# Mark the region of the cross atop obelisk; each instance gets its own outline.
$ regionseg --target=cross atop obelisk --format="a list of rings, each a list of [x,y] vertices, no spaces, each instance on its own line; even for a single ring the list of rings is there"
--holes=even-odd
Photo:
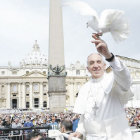
[[[65,81],[66,74],[65,70],[64,55],[64,45],[63,30],[62,11],[62,5],[61,0],[50,0],[50,11],[49,30],[49,57],[48,61],[49,63],[48,68],[49,66],[48,75],[48,84],[49,102],[49,107],[51,112],[60,112],[64,111],[66,101],[65,92],[66,94]]]

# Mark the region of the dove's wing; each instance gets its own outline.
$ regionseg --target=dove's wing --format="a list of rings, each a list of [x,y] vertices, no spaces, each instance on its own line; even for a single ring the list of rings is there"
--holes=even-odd
[[[99,22],[99,18],[97,12],[89,6],[86,2],[78,1],[68,1],[70,2],[66,2],[63,4],[71,7],[76,11],[82,15],[87,16],[92,16],[92,20],[88,21],[87,23],[87,27],[91,27],[94,31],[99,32],[99,27],[98,29]]]
[[[93,19],[87,22],[87,27],[90,27],[91,28],[98,33],[101,32],[99,28],[99,19],[94,16],[91,18]]]
[[[71,7],[76,11],[82,15],[90,16],[94,16],[98,17],[97,12],[90,7],[86,2],[78,1],[68,1],[70,2],[65,2],[64,5],[66,6],[70,6]]]
[[[121,41],[127,38],[128,36],[129,30],[127,21],[124,15],[124,12],[120,10],[110,9],[106,9],[108,10],[104,10],[101,14],[99,24],[99,26],[103,33],[107,32],[111,32],[112,35],[115,41]]]

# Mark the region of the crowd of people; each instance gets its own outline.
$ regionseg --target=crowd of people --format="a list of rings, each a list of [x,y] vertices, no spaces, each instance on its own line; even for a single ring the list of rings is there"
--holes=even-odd
[[[42,126],[51,125],[52,127],[52,129],[59,129],[60,127],[60,122],[65,119],[73,121],[72,122],[73,127],[72,130],[74,131],[76,130],[78,123],[80,115],[79,115],[72,113],[63,113],[53,114],[43,111],[45,112],[29,112],[11,113],[13,114],[5,113],[1,113],[0,116],[0,128],[2,128],[6,127],[6,128],[10,127],[14,128],[19,127],[27,127],[38,126]],[[140,108],[127,108],[125,109],[126,113],[126,116],[129,121],[129,125],[131,126],[135,126],[140,128]]]
[[[18,112],[10,114],[8,113],[5,114],[5,113],[0,114],[0,128],[20,128],[27,127],[40,126],[44,127],[46,126],[50,126],[50,129],[59,129],[61,132],[66,133],[70,133],[75,132],[79,121],[80,115],[79,115],[72,113],[63,113],[53,114],[43,111],[45,112]],[[140,128],[140,108],[126,108],[125,110],[126,112],[126,116],[129,121],[129,124],[131,127]],[[23,131],[21,130],[16,130],[14,131],[10,131],[12,132],[6,131],[5,133],[13,135],[22,135]],[[30,132],[33,130],[25,130],[25,133],[31,133],[32,135],[34,134]],[[40,132],[43,132],[44,129],[40,130]]]
[[[140,128],[140,108],[126,108],[125,110],[127,115],[126,115],[129,122],[129,125],[132,127],[136,128]]]
[[[60,131],[62,132],[66,132],[67,128],[64,128],[64,127],[67,124],[72,125],[67,127],[70,132],[74,132],[76,129],[78,124],[79,118],[81,116],[71,113],[63,113],[53,114],[43,111],[45,112],[24,112],[9,114],[8,113],[4,114],[0,114],[0,128],[17,128],[34,127],[32,126],[39,127],[43,127],[50,126],[47,128],[52,129],[62,130]],[[16,130],[14,131],[6,131],[5,134],[9,135],[9,133],[12,135],[22,135],[23,131],[21,130]],[[32,130],[25,130],[24,133],[28,133],[27,134],[32,132]],[[40,129],[40,133],[41,132],[47,131],[44,129]],[[61,123],[64,124],[66,124],[64,125],[61,125]],[[71,127],[71,129],[69,128]]]

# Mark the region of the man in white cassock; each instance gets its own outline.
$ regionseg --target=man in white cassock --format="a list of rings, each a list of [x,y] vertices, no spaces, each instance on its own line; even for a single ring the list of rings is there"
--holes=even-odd
[[[131,81],[130,75],[127,69],[122,62],[111,53],[108,48],[106,43],[102,40],[101,40],[97,34],[93,34],[94,41],[91,42],[95,44],[98,53],[94,53],[88,56],[87,61],[87,69],[91,74],[92,78],[80,89],[79,94],[76,101],[74,109],[74,113],[81,114],[80,120],[76,132],[71,134],[68,138],[76,137],[80,138],[82,137],[87,139],[85,140],[132,140],[132,136],[126,117],[124,109],[124,104],[133,97],[133,95],[130,89]],[[105,72],[106,65],[103,59],[104,56],[107,62],[108,61],[112,69],[112,71],[108,73]]]

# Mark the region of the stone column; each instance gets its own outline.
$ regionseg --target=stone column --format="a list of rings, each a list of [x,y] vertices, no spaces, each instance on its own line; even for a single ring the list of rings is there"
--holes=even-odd
[[[49,94],[47,94],[47,108],[49,108]],[[47,93],[48,91],[48,82],[47,84]]]
[[[6,108],[9,109],[11,108],[11,98],[10,87],[10,83],[7,83],[7,90],[6,103]]]
[[[66,96],[65,79],[66,75],[65,71],[64,54],[64,45],[63,30],[62,11],[62,1],[60,0],[50,0],[50,11],[49,30],[49,52],[48,57],[49,55],[48,63],[49,61],[48,79],[48,88],[49,100],[49,104],[50,112],[63,112],[65,107],[66,101]]]
[[[23,83],[22,86],[22,108],[25,109],[26,107],[25,92],[25,83]]]
[[[72,82],[70,82],[70,86],[69,84],[71,94],[69,95],[71,95],[70,98],[70,106],[74,106],[74,95],[75,97],[74,92],[74,83]]]
[[[2,96],[2,92],[1,83],[0,85],[0,100]]]
[[[30,100],[30,109],[33,109],[33,93],[32,86],[33,88],[32,83],[31,81],[30,84],[30,92],[29,96]]]
[[[19,83],[18,86],[18,108],[21,109],[22,104],[22,100],[21,97],[22,99],[21,92],[21,83]]]
[[[43,84],[44,83],[40,82],[40,99],[39,97],[40,101],[39,100],[40,103],[39,108],[43,108]]]

